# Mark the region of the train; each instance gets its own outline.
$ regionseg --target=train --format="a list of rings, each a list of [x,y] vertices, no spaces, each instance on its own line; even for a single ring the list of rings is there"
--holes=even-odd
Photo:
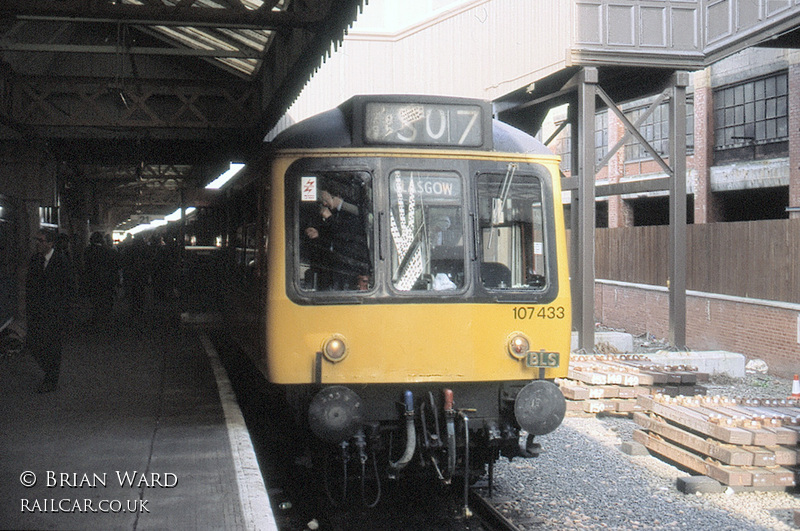
[[[564,418],[567,403],[554,380],[568,375],[571,326],[571,299],[558,157],[533,137],[494,118],[491,102],[468,98],[403,95],[361,95],[285,129],[248,163],[224,196],[226,230],[213,238],[225,259],[226,328],[272,386],[279,388],[298,428],[298,446],[324,462],[326,489],[334,501],[360,476],[363,503],[373,507],[380,498],[380,482],[428,473],[438,481],[468,485],[488,476],[498,458],[535,457],[541,448],[535,438],[555,430]]]

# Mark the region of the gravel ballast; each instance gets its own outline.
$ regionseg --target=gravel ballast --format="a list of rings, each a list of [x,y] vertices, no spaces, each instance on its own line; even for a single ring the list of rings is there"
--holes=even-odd
[[[654,455],[632,456],[619,450],[623,442],[632,441],[632,432],[639,428],[631,419],[624,417],[602,416],[598,417],[567,417],[559,428],[550,434],[537,438],[544,450],[538,458],[499,461],[495,467],[494,500],[501,510],[524,529],[604,529],[627,530],[645,529],[738,530],[795,530],[793,523],[794,510],[800,510],[800,498],[795,491],[758,491],[738,492],[728,488],[722,493],[683,494],[676,486],[677,478],[689,477],[691,473],[671,465]],[[707,384],[708,394],[736,397],[785,398],[791,391],[792,381],[765,375],[749,375],[742,379],[717,377]]]

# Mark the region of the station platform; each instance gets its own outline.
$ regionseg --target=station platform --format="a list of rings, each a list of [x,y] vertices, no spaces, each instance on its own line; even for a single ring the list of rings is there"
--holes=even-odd
[[[277,527],[250,438],[227,377],[210,342],[199,328],[180,325],[178,319],[147,318],[138,322],[121,315],[102,328],[85,329],[77,319],[65,342],[58,390],[48,393],[36,393],[43,376],[32,356],[23,353],[0,362],[0,529],[226,529],[271,530]]]

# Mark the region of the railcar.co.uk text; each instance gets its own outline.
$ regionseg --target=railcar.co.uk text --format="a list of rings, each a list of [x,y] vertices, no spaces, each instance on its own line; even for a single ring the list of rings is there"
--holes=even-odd
[[[94,473],[58,472],[49,470],[44,473],[44,481],[40,483],[34,471],[25,471],[20,476],[20,483],[27,488],[32,488],[38,484],[49,489],[95,489],[113,487],[135,489],[142,494],[144,489],[167,488],[175,488],[178,484],[178,476],[173,473],[147,473],[135,471],[121,471]],[[24,513],[149,513],[148,500],[138,497],[126,500],[114,499],[36,497],[20,499],[20,510]]]

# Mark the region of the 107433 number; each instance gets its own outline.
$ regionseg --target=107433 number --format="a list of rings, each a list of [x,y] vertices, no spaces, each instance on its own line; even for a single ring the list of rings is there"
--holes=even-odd
[[[519,320],[544,319],[564,319],[566,315],[565,307],[561,306],[543,306],[539,307],[533,306],[518,306],[513,308],[514,319]]]

